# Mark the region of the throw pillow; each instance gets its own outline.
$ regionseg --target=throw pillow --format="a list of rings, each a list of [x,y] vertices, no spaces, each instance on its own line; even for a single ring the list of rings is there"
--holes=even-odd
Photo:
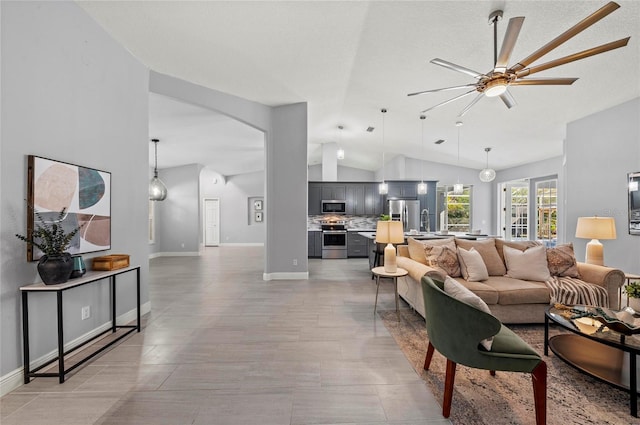
[[[476,240],[472,240],[456,239],[456,245],[464,249],[469,250],[473,247],[477,251],[479,252],[486,266],[489,276],[504,276],[506,272],[505,264],[504,263],[497,252],[495,239],[489,238],[490,239]]]
[[[449,239],[419,240],[409,237],[407,240],[409,255],[411,259],[425,265],[428,265],[425,255],[425,246],[439,246],[447,244],[452,241]]]
[[[492,314],[487,304],[482,299],[465,287],[451,277],[447,277],[444,282],[444,291],[452,297],[488,314]],[[487,351],[491,351],[491,347],[493,340],[493,336],[480,342]]]
[[[441,270],[447,275],[453,277],[457,277],[461,276],[459,264],[454,242],[450,240],[449,244],[438,246],[425,246],[424,253],[428,266]]]
[[[550,273],[547,265],[546,248],[542,246],[531,247],[524,251],[506,246],[503,247],[505,260],[507,269],[507,276],[518,279],[544,282],[550,279]]]
[[[479,252],[472,247],[469,251],[459,247],[458,250],[458,257],[462,276],[468,281],[480,281],[487,280],[489,277],[487,269],[483,260]]]
[[[505,261],[503,252],[504,252],[503,248],[505,245],[519,250],[524,252],[527,248],[543,245],[539,242],[535,241],[507,241],[500,239],[495,239],[496,249],[500,257],[503,262]]]
[[[572,243],[558,245],[554,248],[547,249],[547,261],[549,270],[551,275],[554,276],[569,277],[580,278],[575,257]]]

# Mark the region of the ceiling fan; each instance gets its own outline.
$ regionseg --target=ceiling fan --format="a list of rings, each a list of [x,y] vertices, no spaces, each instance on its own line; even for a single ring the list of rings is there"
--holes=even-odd
[[[503,16],[503,10],[496,10],[489,15],[489,24],[494,26],[494,68],[485,74],[464,67],[438,58],[432,59],[431,63],[474,77],[477,82],[463,85],[417,92],[408,94],[410,96],[458,89],[471,88],[471,90],[422,111],[424,113],[477,92],[477,96],[460,112],[459,117],[463,116],[483,97],[500,97],[507,107],[511,108],[517,104],[508,89],[512,86],[531,85],[571,85],[579,78],[524,78],[536,73],[628,45],[629,37],[605,44],[531,67],[529,65],[579,33],[594,24],[620,7],[616,2],[610,2],[551,41],[524,59],[507,68],[509,60],[525,18],[521,17],[510,18],[499,55],[497,51],[497,23]]]

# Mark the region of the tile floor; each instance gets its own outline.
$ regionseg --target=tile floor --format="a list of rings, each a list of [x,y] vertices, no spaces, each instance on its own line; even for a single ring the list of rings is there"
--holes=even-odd
[[[38,378],[0,399],[0,424],[5,425],[170,424],[174,425],[227,424],[295,425],[316,424],[383,425],[451,424],[441,416],[441,407],[407,361],[379,319],[373,315],[375,288],[366,259],[330,260],[310,259],[310,280],[263,282],[263,252],[261,247],[221,247],[207,249],[202,257],[167,257],[150,260],[150,296],[152,311],[144,317],[144,330],[125,339],[122,343],[70,374],[64,384],[58,384],[56,378]],[[378,309],[395,309],[392,282],[383,279]]]

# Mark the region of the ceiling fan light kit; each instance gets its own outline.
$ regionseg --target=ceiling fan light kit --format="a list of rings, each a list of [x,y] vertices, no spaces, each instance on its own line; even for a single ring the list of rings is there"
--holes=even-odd
[[[578,78],[525,78],[535,73],[622,47],[627,45],[630,37],[625,38],[556,59],[540,65],[529,67],[532,63],[605,17],[620,7],[616,2],[610,2],[540,48],[524,59],[509,67],[509,61],[525,18],[521,17],[510,18],[499,54],[497,47],[497,24],[503,15],[503,10],[496,10],[490,14],[488,20],[494,31],[494,69],[484,74],[462,66],[437,58],[430,60],[433,64],[474,77],[477,81],[473,83],[457,86],[422,91],[408,94],[410,96],[443,91],[471,88],[471,90],[435,105],[422,111],[423,113],[445,105],[466,96],[476,93],[476,97],[460,113],[457,117],[462,117],[480,100],[484,97],[499,97],[509,109],[518,104],[508,90],[511,86],[530,85],[572,85]]]

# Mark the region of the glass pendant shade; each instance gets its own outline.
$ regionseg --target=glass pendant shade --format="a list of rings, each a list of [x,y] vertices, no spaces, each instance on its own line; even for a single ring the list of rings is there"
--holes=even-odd
[[[453,192],[455,195],[459,195],[463,193],[464,189],[464,188],[463,184],[459,183],[457,183],[453,185]]]
[[[496,174],[495,170],[491,169],[489,166],[488,156],[490,151],[492,150],[488,146],[485,150],[487,157],[486,168],[480,171],[479,175],[479,179],[483,182],[490,182],[494,180],[496,176]]]
[[[420,115],[421,125],[421,138],[422,148],[421,171],[421,182],[417,186],[417,195],[423,195],[427,194],[427,186],[424,180],[424,156],[425,158],[424,151],[424,121],[426,117],[425,115]]]
[[[496,176],[496,171],[490,168],[484,168],[479,174],[479,179],[483,182],[490,182],[494,180]]]
[[[423,181],[417,185],[417,192],[419,195],[423,195],[427,194],[427,184]]]
[[[388,184],[384,182],[383,181],[380,185],[379,183],[379,193],[380,195],[384,195],[388,194]]]
[[[151,180],[149,184],[149,199],[152,201],[162,201],[166,199],[168,191],[166,187],[162,181],[158,178],[157,161],[157,144],[159,141],[159,139],[151,139],[154,144],[155,157],[154,170],[154,176]]]
[[[344,149],[340,148],[337,151],[337,159],[341,160],[345,158],[345,153]]]

